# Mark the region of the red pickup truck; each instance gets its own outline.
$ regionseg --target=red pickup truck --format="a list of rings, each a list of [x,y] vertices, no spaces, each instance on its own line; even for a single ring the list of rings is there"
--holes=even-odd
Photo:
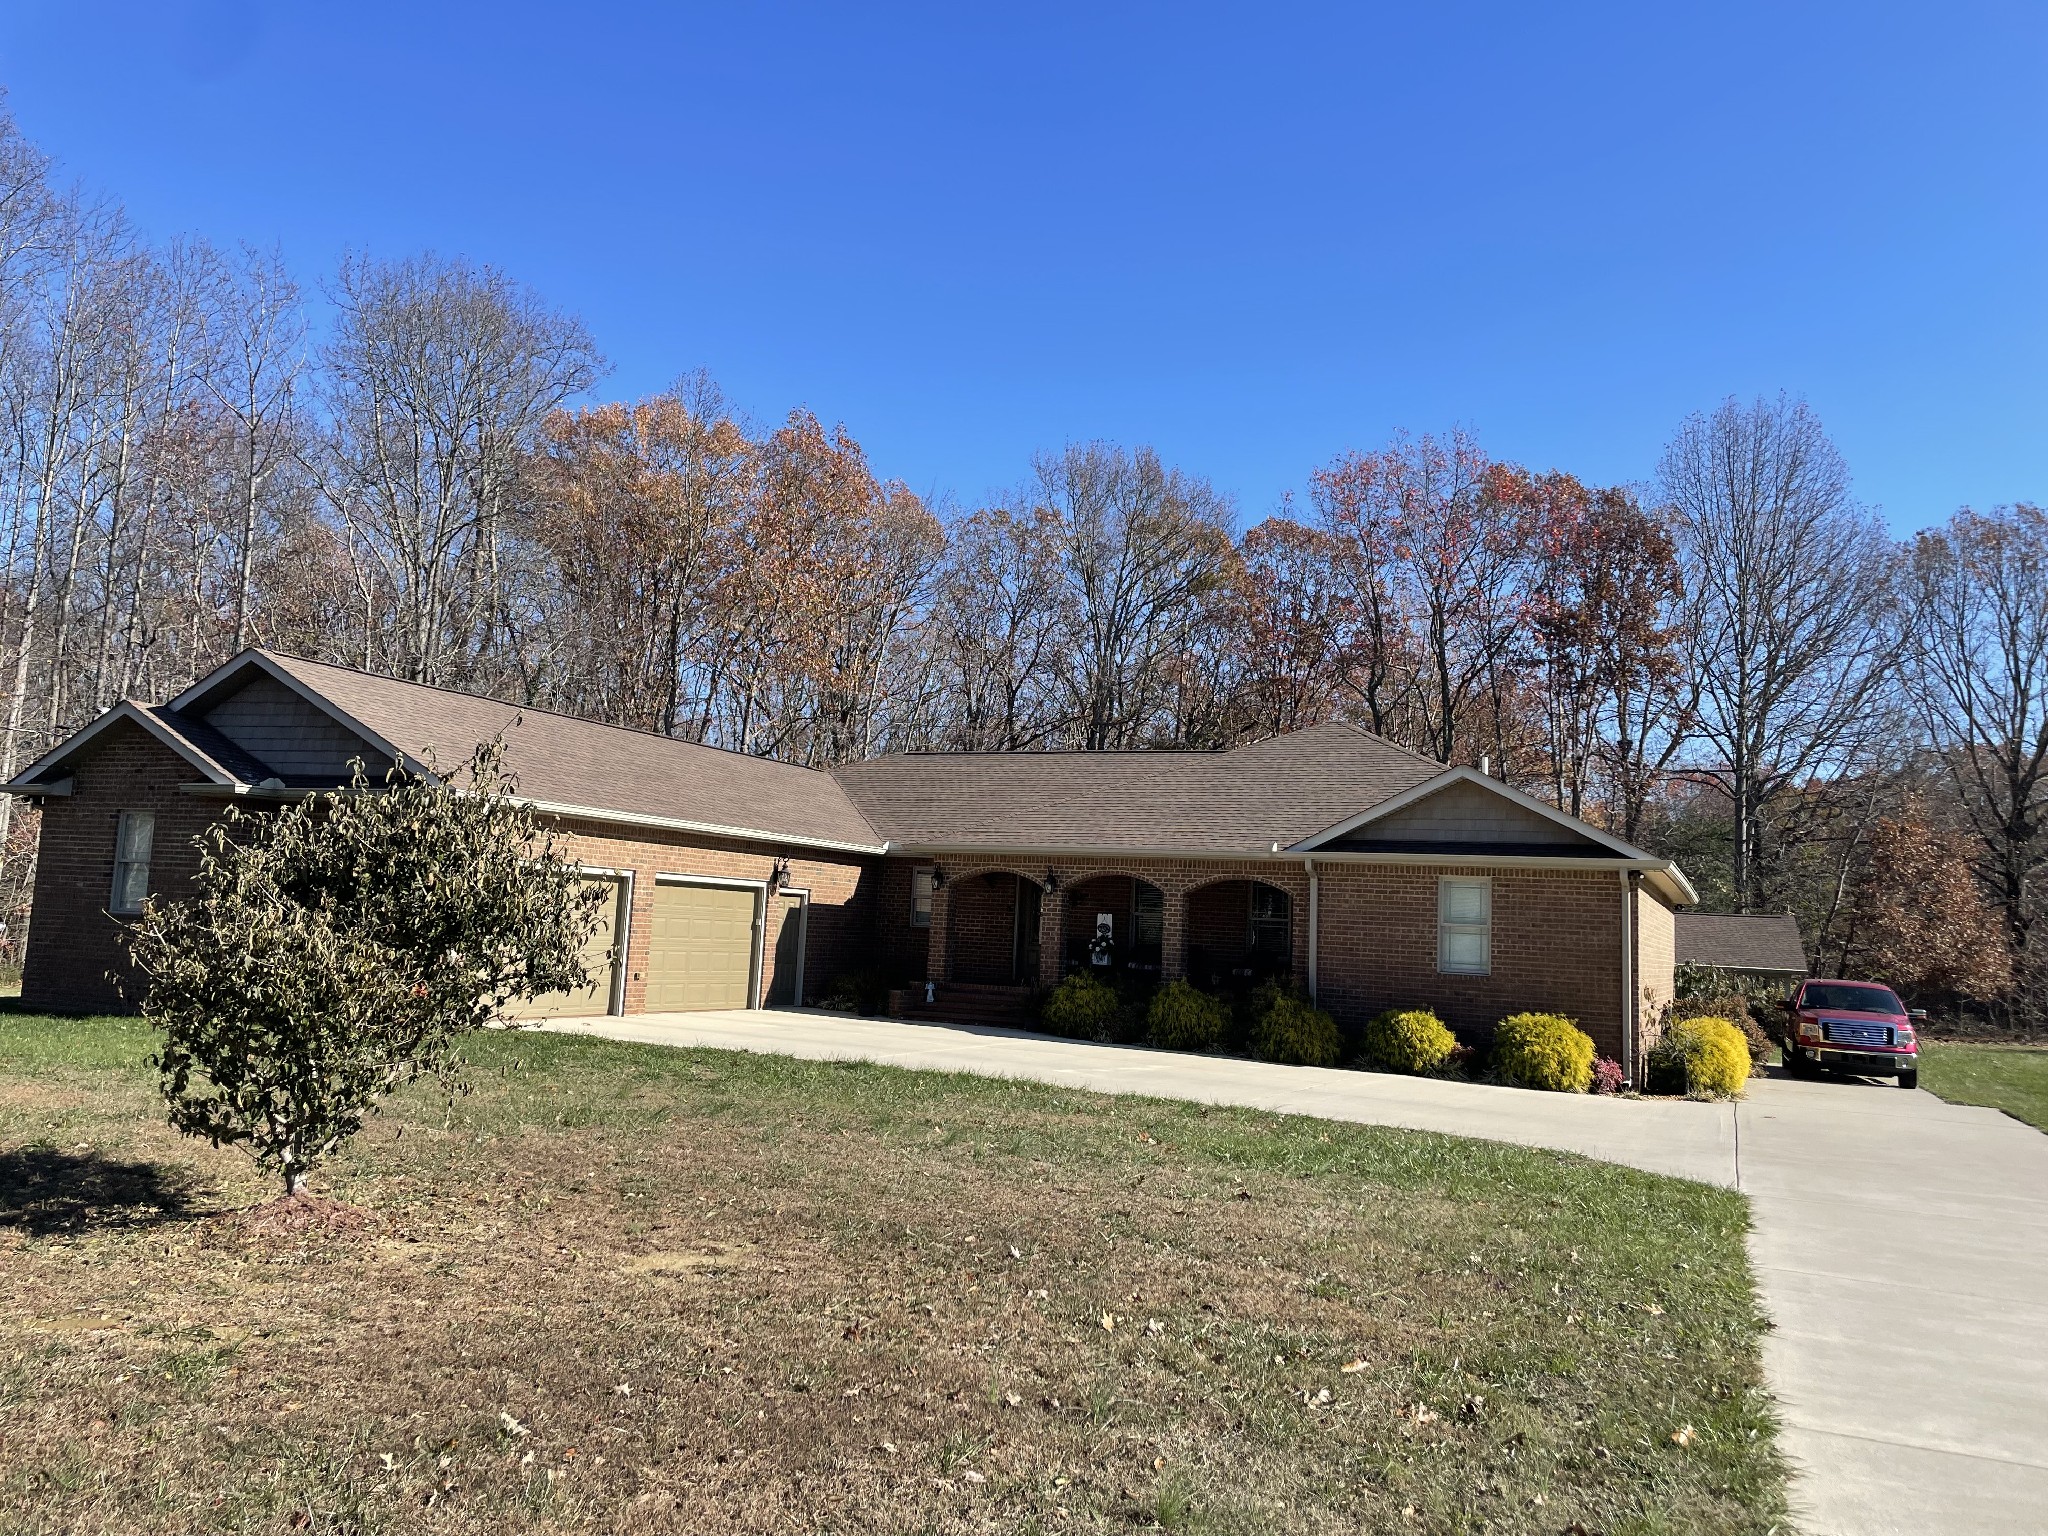
[[[1926,1017],[1924,1010],[1907,1010],[1891,988],[1878,984],[1832,979],[1813,979],[1803,982],[1786,1006],[1787,1025],[1782,1043],[1783,1061],[1789,1072],[1800,1077],[1826,1069],[1855,1075],[1895,1077],[1900,1088],[1916,1089],[1919,1063],[1915,1022]]]

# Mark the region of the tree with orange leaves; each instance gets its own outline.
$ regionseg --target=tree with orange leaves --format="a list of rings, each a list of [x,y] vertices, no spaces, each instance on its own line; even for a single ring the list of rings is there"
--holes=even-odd
[[[699,377],[646,400],[551,416],[526,464],[523,529],[548,555],[549,578],[534,598],[546,636],[548,665],[535,690],[613,723],[701,737],[706,729],[710,681],[724,672],[739,584],[740,528],[752,501],[756,449],[707,380]]]

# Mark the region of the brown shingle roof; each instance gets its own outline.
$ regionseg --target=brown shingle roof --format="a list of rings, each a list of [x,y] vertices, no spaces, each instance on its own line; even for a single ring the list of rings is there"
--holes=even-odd
[[[915,847],[1031,850],[1093,847],[1170,852],[1267,852],[1275,841],[1287,847],[1443,772],[1442,767],[1349,725],[1332,723],[1226,752],[1082,752],[896,755],[833,770],[857,806],[892,842]]]
[[[1698,964],[1734,970],[1806,973],[1807,962],[1798,924],[1790,914],[1744,915],[1675,913],[1675,960],[1681,964]]]
[[[830,775],[810,769],[479,697],[266,652],[267,660],[398,750],[443,771],[462,765],[478,743],[503,731],[520,794],[537,801],[870,849],[884,841]]]

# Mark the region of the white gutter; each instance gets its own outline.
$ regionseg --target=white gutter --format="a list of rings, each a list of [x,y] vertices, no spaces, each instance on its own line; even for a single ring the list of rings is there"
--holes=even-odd
[[[887,843],[873,844],[802,836],[743,827],[637,813],[515,796],[507,798],[542,813],[621,825],[684,832],[735,840],[877,856],[890,851]]]
[[[731,840],[875,856],[895,851],[887,844],[870,844],[808,837],[760,829],[643,814],[561,802],[544,801],[520,796],[507,796],[508,801],[548,815],[656,830],[676,831]],[[346,792],[349,786],[300,787],[271,790],[243,785],[186,784],[180,787],[186,793],[245,796],[250,799],[283,801]]]

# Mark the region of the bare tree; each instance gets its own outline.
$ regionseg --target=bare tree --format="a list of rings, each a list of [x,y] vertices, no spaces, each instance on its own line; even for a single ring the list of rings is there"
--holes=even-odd
[[[1018,751],[1041,747],[1056,739],[1067,722],[1055,677],[1062,644],[1070,629],[1070,609],[1062,572],[1063,525],[1051,507],[1026,505],[984,508],[956,524],[909,662],[928,670],[927,690],[936,703],[935,716],[909,744],[978,751]]]
[[[1914,702],[1978,845],[1980,872],[2000,911],[2008,941],[2026,976],[2036,908],[2032,891],[2048,858],[2048,513],[2023,503],[1984,514],[1962,508],[1943,527],[1921,533],[1913,550],[1911,592],[1915,607],[1909,673]]]
[[[1205,482],[1163,465],[1150,448],[1132,452],[1096,442],[1042,457],[1037,464],[1038,495],[1064,526],[1063,563],[1076,622],[1065,680],[1076,725],[1074,745],[1091,750],[1134,747],[1177,736],[1168,702],[1171,664],[1191,646],[1205,599],[1228,579],[1228,504]]]
[[[1806,780],[1847,769],[1891,723],[1877,707],[1898,651],[1897,552],[1875,517],[1851,500],[1847,467],[1806,404],[1783,397],[1744,405],[1730,398],[1712,414],[1689,417],[1662,455],[1659,486],[1674,514],[1689,601],[1685,646],[1699,700],[1698,731],[1711,755],[1692,764],[1692,771],[1723,786],[1733,806],[1732,894],[1738,910],[1751,911],[1766,889],[1769,817],[1782,796]]]
[[[504,514],[522,451],[551,411],[597,381],[602,362],[581,322],[554,310],[497,270],[430,256],[381,263],[359,255],[346,258],[333,289],[336,326],[323,354],[330,433],[320,472],[363,569],[365,653],[413,681],[474,681],[509,620],[502,566]]]
[[[305,364],[306,322],[298,286],[285,268],[280,252],[243,247],[235,261],[213,257],[208,263],[217,357],[202,379],[211,398],[232,425],[234,529],[231,650],[238,651],[253,641],[253,583],[260,525],[277,479],[304,458],[298,392]]]

